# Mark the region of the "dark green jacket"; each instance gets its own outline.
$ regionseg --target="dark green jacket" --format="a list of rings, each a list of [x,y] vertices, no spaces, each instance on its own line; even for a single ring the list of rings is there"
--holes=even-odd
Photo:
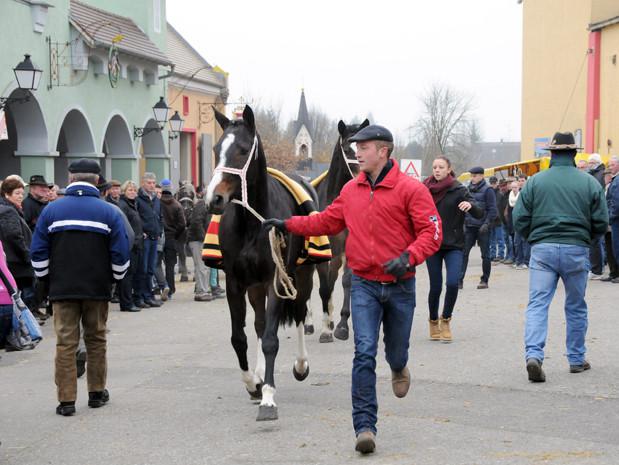
[[[603,191],[599,183],[591,176],[576,169],[572,157],[563,155],[552,159],[550,168],[537,174],[529,179],[522,190],[513,212],[514,228],[532,244],[541,243],[556,243],[589,246],[593,237],[602,235],[606,232],[608,224],[608,213]]]

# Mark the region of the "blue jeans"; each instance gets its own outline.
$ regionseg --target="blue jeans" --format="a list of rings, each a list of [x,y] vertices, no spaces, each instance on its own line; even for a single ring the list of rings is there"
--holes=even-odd
[[[409,343],[415,305],[415,278],[400,281],[396,283],[385,285],[353,275],[351,288],[352,310],[351,314],[354,333],[355,351],[352,372],[352,413],[354,430],[356,434],[366,431],[376,432],[377,413],[378,407],[376,393],[376,358],[381,322],[383,327],[386,360],[393,371],[401,371],[408,362]]]
[[[150,300],[154,299],[151,286],[157,262],[157,240],[149,239],[148,238],[144,240],[144,246],[143,250],[141,271],[142,275],[142,288],[141,297],[145,300]]]
[[[524,237],[517,232],[516,232],[514,236],[514,240],[515,260],[516,265],[529,265],[531,253],[531,247]]]
[[[491,259],[498,258],[503,259],[505,256],[505,243],[504,238],[503,229],[502,225],[490,227],[490,255]]]
[[[567,356],[570,365],[582,364],[585,359],[585,338],[588,325],[588,313],[585,295],[589,267],[589,247],[573,245],[549,243],[533,245],[531,255],[529,277],[529,303],[526,311],[525,338],[526,359],[533,358],[543,361],[548,328],[548,310],[556,289],[559,277],[563,281],[565,289],[566,340]]]
[[[446,269],[446,290],[442,316],[443,318],[447,319],[451,317],[458,293],[458,284],[460,273],[462,268],[463,250],[445,250],[441,249],[432,256],[426,259],[426,263],[430,281],[430,289],[428,299],[429,316],[430,320],[437,320],[443,279],[442,266],[444,260]]]
[[[515,259],[513,235],[511,234],[507,225],[502,225],[506,250],[505,255],[505,259],[508,259],[514,261]]]
[[[619,263],[619,219],[611,221],[611,228],[612,246],[615,259],[618,265]]]

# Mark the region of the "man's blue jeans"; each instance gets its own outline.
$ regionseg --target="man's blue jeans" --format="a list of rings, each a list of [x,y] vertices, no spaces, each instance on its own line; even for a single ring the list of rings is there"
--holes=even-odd
[[[524,237],[517,232],[515,232],[514,239],[515,261],[516,265],[529,265],[531,253],[531,247]]]
[[[511,234],[507,225],[502,225],[506,249],[505,258],[510,260],[515,261],[515,257],[514,244],[513,235]]]
[[[381,322],[383,327],[386,360],[393,371],[400,371],[407,365],[410,336],[415,306],[415,278],[398,281],[397,283],[385,285],[353,275],[351,293],[351,314],[354,333],[355,351],[352,373],[352,413],[354,430],[356,434],[366,431],[376,432],[377,413],[378,407],[376,393],[376,358]]]
[[[505,244],[502,225],[490,227],[490,255],[491,259],[498,258],[502,259],[505,258]]]
[[[144,242],[141,271],[142,275],[142,286],[141,295],[144,300],[150,300],[154,299],[152,291],[152,283],[157,261],[157,245],[158,241],[155,239],[150,239],[146,238]]]
[[[573,245],[550,243],[534,244],[531,253],[529,276],[529,303],[526,311],[525,338],[526,359],[533,358],[543,361],[548,328],[548,310],[556,289],[559,277],[563,281],[566,293],[565,304],[567,357],[570,365],[578,365],[584,363],[586,350],[585,343],[585,338],[588,325],[588,313],[585,295],[589,266],[589,247]]]
[[[611,222],[611,233],[613,252],[617,263],[619,266],[619,219],[616,219]]]

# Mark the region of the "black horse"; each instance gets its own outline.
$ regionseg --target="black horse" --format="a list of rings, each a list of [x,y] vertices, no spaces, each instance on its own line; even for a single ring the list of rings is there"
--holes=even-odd
[[[361,129],[369,125],[369,121],[367,119],[360,124],[346,125],[341,119],[338,124],[339,138],[334,148],[332,158],[327,175],[316,187],[320,211],[326,209],[340,193],[343,186],[359,173],[359,169],[354,150],[348,140],[351,137]],[[330,236],[329,240],[331,245],[332,257],[331,261],[319,264],[317,267],[320,283],[319,291],[321,299],[323,314],[321,335],[320,333],[319,342],[333,342],[333,310],[332,295],[338,276],[340,268],[345,261],[345,243],[349,231],[346,230],[336,236]],[[344,298],[342,308],[340,312],[341,319],[336,328],[334,336],[345,341],[349,336],[348,320],[350,316],[350,301],[351,273],[349,268],[345,265],[342,281],[344,292]],[[306,333],[313,333],[313,324],[306,326]]]
[[[206,200],[210,213],[222,215],[219,228],[219,237],[226,279],[226,288],[232,327],[231,343],[237,355],[246,389],[254,399],[261,398],[257,421],[278,419],[275,401],[274,365],[279,346],[278,327],[284,324],[296,323],[299,342],[299,352],[293,367],[294,376],[301,382],[310,373],[305,342],[303,324],[307,311],[306,303],[310,296],[314,265],[297,266],[297,260],[304,247],[304,238],[290,234],[285,237],[286,246],[283,250],[283,257],[288,275],[292,277],[297,291],[296,300],[285,300],[277,297],[273,281],[275,266],[272,257],[268,234],[261,226],[261,221],[245,206],[248,206],[264,218],[287,218],[293,215],[303,214],[291,194],[276,180],[268,175],[265,155],[256,128],[252,108],[246,106],[241,120],[231,121],[222,114],[215,111],[215,116],[224,133],[214,148],[218,164],[207,190]],[[249,369],[247,357],[247,338],[244,330],[246,315],[246,293],[255,312],[255,328],[258,338],[258,359],[255,372]],[[301,182],[317,203],[315,190],[296,176],[295,181]]]

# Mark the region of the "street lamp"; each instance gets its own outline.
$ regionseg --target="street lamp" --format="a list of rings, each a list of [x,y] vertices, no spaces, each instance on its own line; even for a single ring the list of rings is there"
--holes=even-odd
[[[174,115],[170,118],[169,122],[171,131],[174,135],[169,135],[169,139],[174,139],[178,138],[179,133],[181,132],[184,124],[184,120],[179,115],[178,111],[175,111]]]
[[[134,139],[143,137],[151,132],[155,131],[160,132],[168,121],[168,113],[170,109],[165,102],[164,97],[160,97],[159,101],[153,106],[153,111],[156,122],[157,120],[157,125],[154,127],[134,127]],[[181,128],[182,126],[182,119],[181,121]],[[172,128],[172,121],[171,123],[170,123]],[[180,115],[178,118],[180,119]]]
[[[19,89],[25,92],[36,91],[38,88],[42,74],[42,70],[38,69],[35,64],[31,60],[29,54],[25,54],[23,62],[21,62],[13,69]],[[28,94],[22,97],[0,97],[0,110],[4,108],[6,105],[14,103],[23,103],[28,101],[30,97]]]

